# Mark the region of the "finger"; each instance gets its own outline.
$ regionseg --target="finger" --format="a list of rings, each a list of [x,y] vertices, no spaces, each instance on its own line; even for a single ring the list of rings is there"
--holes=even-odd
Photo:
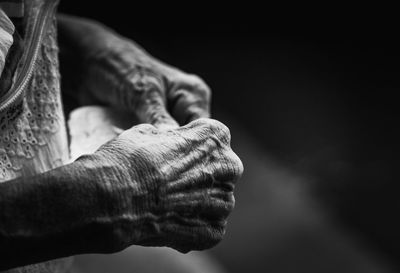
[[[201,165],[199,167],[186,172],[180,177],[174,181],[168,183],[168,187],[166,189],[166,194],[171,194],[181,192],[198,189],[203,189],[208,187],[212,187],[215,182],[215,179],[212,173],[205,171],[206,167],[207,166]]]
[[[139,106],[139,108],[136,112],[138,116],[139,121],[143,123],[149,123],[160,129],[174,129],[179,127],[179,125],[172,117],[168,112],[165,106],[164,100],[163,100],[161,94],[156,90],[148,92],[146,97]]]
[[[191,217],[200,216],[205,219],[225,219],[232,211],[235,204],[235,200],[233,192],[226,192],[218,188],[210,188],[196,191],[190,191],[169,195],[168,198],[166,209],[177,212],[190,218]]]
[[[180,89],[174,92],[174,96],[172,99],[173,103],[172,112],[173,115],[180,124],[183,125],[200,118],[210,118],[210,97],[211,97],[209,89],[206,87],[202,87],[192,90],[184,89]]]
[[[202,250],[210,248],[214,246],[219,243],[222,239],[226,231],[226,220],[222,221],[210,224],[210,223],[206,221],[197,223],[193,223],[183,224],[178,221],[172,221],[174,220],[168,222],[168,224],[164,225],[162,230],[164,234],[168,234],[165,239],[165,245],[173,248],[183,253],[186,253],[191,250]]]

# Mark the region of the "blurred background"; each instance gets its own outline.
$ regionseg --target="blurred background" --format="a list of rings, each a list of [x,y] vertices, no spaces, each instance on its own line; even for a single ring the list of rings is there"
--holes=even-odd
[[[228,272],[395,272],[400,269],[399,173],[399,144],[398,121],[399,63],[398,20],[386,11],[378,16],[378,11],[366,12],[359,10],[339,14],[329,9],[319,9],[317,17],[310,7],[311,16],[296,11],[292,13],[242,4],[218,9],[214,4],[199,3],[188,6],[156,6],[153,2],[146,6],[129,1],[115,0],[109,3],[84,6],[76,1],[62,0],[60,8],[62,12],[96,19],[137,42],[154,56],[185,71],[200,75],[213,89],[213,115],[231,128],[233,147],[243,161],[246,170],[236,192],[237,205],[231,218],[225,240],[208,253]]]

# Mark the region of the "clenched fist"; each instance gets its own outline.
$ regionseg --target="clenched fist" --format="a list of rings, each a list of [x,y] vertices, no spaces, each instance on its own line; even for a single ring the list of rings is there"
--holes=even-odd
[[[88,165],[99,166],[97,172],[101,178],[102,187],[106,190],[109,200],[114,200],[115,207],[111,211],[110,220],[116,228],[117,238],[115,249],[122,249],[132,244],[151,246],[168,246],[184,252],[212,247],[221,240],[225,232],[227,217],[232,210],[235,202],[233,192],[236,183],[243,171],[243,166],[240,160],[230,147],[230,133],[227,127],[220,122],[210,119],[199,119],[177,129],[161,130],[151,125],[139,125],[125,131],[114,140],[104,145],[92,155],[77,160],[89,161]]]

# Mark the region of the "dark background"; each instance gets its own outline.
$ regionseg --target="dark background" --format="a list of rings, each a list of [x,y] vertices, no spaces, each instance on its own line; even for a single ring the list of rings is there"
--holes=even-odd
[[[249,236],[240,232],[254,232],[244,226],[257,224],[254,217],[261,222],[268,222],[269,217],[255,213],[241,216],[247,204],[253,203],[250,187],[257,191],[260,180],[257,168],[249,167],[252,156],[247,148],[240,148],[240,141],[254,140],[259,154],[274,163],[265,167],[273,169],[277,166],[301,178],[301,185],[305,184],[311,200],[334,222],[335,229],[344,230],[362,242],[363,248],[375,253],[383,263],[396,268],[400,255],[399,188],[398,125],[399,59],[398,20],[387,12],[378,15],[377,11],[350,11],[346,14],[334,12],[329,7],[320,9],[318,15],[310,9],[308,14],[295,10],[288,14],[285,9],[277,10],[242,4],[224,10],[211,4],[184,6],[132,6],[124,1],[84,6],[75,1],[63,1],[59,9],[63,12],[96,19],[138,42],[149,52],[163,61],[204,78],[213,90],[213,108],[217,117],[232,126],[233,145],[238,147],[247,171],[238,190],[238,203],[237,224],[238,236]],[[266,250],[250,243],[246,245],[226,243],[212,253],[231,271],[241,272],[245,269],[273,272],[313,272],[313,266],[295,262],[309,270],[285,271],[283,264],[292,260],[284,255],[291,252],[286,249],[281,262],[277,262],[276,269],[262,263],[269,259],[261,252]],[[296,247],[296,253],[312,247],[312,239],[303,239],[301,248]],[[265,245],[271,244],[260,227],[256,236]],[[238,252],[248,258],[236,262]],[[275,261],[279,255],[267,255]],[[236,239],[228,234],[227,241]],[[314,253],[309,260],[317,257],[319,253]],[[245,255],[257,250],[255,255]],[[235,252],[234,246],[242,249]],[[235,143],[235,129],[238,136]]]

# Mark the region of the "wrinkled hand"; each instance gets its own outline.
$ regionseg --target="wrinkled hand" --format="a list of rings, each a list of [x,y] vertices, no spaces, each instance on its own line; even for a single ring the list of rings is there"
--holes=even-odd
[[[170,115],[181,124],[185,124],[195,119],[202,117],[209,117],[210,99],[211,93],[209,88],[202,79],[197,76],[187,74],[175,68],[168,66],[153,58],[145,52],[140,50],[130,41],[125,40],[118,42],[119,44],[104,52],[93,56],[93,62],[95,62],[88,70],[89,77],[93,77],[96,84],[100,84],[108,86],[117,94],[116,105],[122,106],[135,112],[141,123],[150,123],[159,126],[171,122]],[[114,65],[113,70],[108,67]],[[104,78],[104,82],[99,80]]]
[[[182,125],[201,117],[206,118],[210,117],[210,100],[211,94],[210,89],[202,79],[197,76],[185,73],[161,62],[151,56],[139,46],[132,41],[120,36],[113,31],[98,23],[89,20],[67,16],[59,16],[59,25],[62,65],[73,60],[80,62],[84,67],[81,77],[81,82],[78,83],[80,89],[84,89],[101,102],[133,111],[138,119],[139,123],[149,123],[158,126],[177,126],[176,120]],[[77,75],[68,77],[67,72],[63,74],[65,82],[72,81]],[[79,64],[73,64],[71,71],[76,72]]]
[[[106,187],[107,199],[113,200],[109,220],[116,229],[113,233],[118,234],[115,249],[121,249],[133,244],[152,246],[169,246],[183,252],[208,248],[220,241],[225,231],[227,215],[232,211],[234,204],[233,192],[235,183],[244,169],[240,160],[230,148],[230,134],[228,128],[220,122],[206,118],[210,116],[210,89],[199,77],[182,72],[155,59],[132,41],[122,37],[106,27],[92,21],[72,17],[60,16],[59,21],[61,56],[66,56],[64,64],[72,60],[77,60],[77,64],[71,66],[75,76],[80,75],[77,84],[81,94],[88,94],[103,103],[130,110],[134,113],[139,123],[150,123],[145,125],[139,125],[124,132],[114,140],[101,147],[91,158],[97,163],[101,187]],[[70,77],[64,72],[63,77],[66,83],[72,82],[75,77]],[[76,73],[78,67],[82,67],[82,73]],[[185,126],[178,128],[178,123]]]
[[[235,202],[233,191],[236,183],[243,171],[243,166],[240,160],[230,147],[230,133],[228,128],[220,122],[210,119],[198,119],[181,128],[168,130],[161,130],[151,125],[145,124],[136,126],[124,132],[114,140],[102,146],[95,154],[100,162],[109,162],[106,168],[110,195],[118,196],[118,209],[112,210],[118,214],[110,217],[116,221],[113,225],[121,228],[116,232],[121,235],[117,248],[123,248],[133,244],[152,246],[168,246],[183,252],[208,248],[213,246],[221,240],[225,232],[227,215],[232,211]],[[138,227],[142,227],[141,231],[132,232]]]

